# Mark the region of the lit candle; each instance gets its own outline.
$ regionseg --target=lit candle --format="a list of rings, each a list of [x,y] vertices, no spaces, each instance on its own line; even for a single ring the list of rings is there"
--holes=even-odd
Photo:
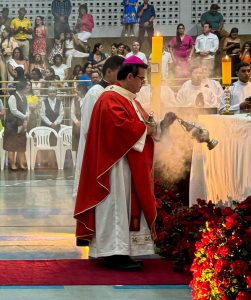
[[[231,59],[230,57],[226,55],[226,56],[222,58],[222,84],[225,85],[231,85],[232,78],[231,77]]]
[[[157,35],[152,37],[152,63],[160,63],[162,62],[163,44],[163,37],[158,34],[160,33],[157,33]]]

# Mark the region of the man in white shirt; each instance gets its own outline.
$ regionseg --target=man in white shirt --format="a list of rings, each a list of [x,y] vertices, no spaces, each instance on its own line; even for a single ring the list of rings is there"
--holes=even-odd
[[[213,93],[209,88],[204,86],[202,83],[202,68],[200,67],[195,67],[192,70],[191,76],[191,80],[186,81],[181,87],[178,92],[176,102],[177,102],[177,106],[184,107],[196,107],[200,108],[207,107],[216,107],[218,106],[217,99]]]
[[[251,69],[250,64],[243,62],[236,66],[236,73],[238,77],[238,81],[234,82],[232,86],[230,88],[230,111],[237,113],[239,113],[242,109],[243,111],[247,110],[251,110],[251,82],[249,82],[249,81],[251,74]],[[220,111],[223,111],[225,108],[225,95],[222,96],[220,107]]]
[[[108,85],[116,83],[117,79],[117,74],[120,66],[124,60],[124,58],[120,56],[113,56],[108,58],[105,63],[102,69],[103,74],[103,78],[100,83],[95,85],[89,89],[83,100],[83,103],[81,107],[81,119],[80,134],[79,145],[77,153],[76,165],[74,186],[73,187],[73,198],[75,198],[77,193],[80,175],[82,164],[83,155],[85,147],[85,143],[90,121],[91,116],[93,108],[97,100],[104,90]]]
[[[212,71],[214,67],[214,64],[215,54],[219,47],[219,41],[218,37],[214,34],[210,32],[211,30],[211,24],[210,24],[206,22],[203,25],[202,30],[203,28],[203,32],[201,35],[197,36],[195,43],[195,53],[200,56],[199,57],[201,61],[201,63],[207,65],[210,69]]]
[[[142,52],[140,50],[140,43],[138,41],[134,41],[132,45],[132,51],[127,54],[125,58],[127,58],[133,55],[137,56],[139,58],[146,64],[147,64],[147,60],[146,55]]]

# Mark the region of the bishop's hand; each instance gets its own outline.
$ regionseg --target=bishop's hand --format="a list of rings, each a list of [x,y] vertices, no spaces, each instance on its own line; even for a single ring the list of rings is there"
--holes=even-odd
[[[174,122],[177,118],[176,114],[172,112],[168,112],[167,114],[166,112],[164,119],[160,122],[160,126],[162,133]]]

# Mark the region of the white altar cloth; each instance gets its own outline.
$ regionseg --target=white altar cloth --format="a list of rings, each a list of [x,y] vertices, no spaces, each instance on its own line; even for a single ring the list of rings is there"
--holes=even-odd
[[[197,198],[208,200],[212,200],[213,204],[221,200],[225,202],[233,200],[242,201],[246,196],[251,195],[251,117],[247,117],[247,113],[229,116],[221,115],[200,115],[198,119],[198,123],[208,130],[210,134],[210,138],[218,140],[219,144],[212,150],[208,150],[206,143],[200,144],[194,142],[190,180],[189,202],[190,206],[196,203]]]

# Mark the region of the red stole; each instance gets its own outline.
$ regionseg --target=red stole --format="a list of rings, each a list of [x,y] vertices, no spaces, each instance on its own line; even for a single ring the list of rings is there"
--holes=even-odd
[[[103,201],[108,196],[110,188],[109,171],[123,156],[126,156],[128,161],[131,172],[131,185],[132,189],[131,202],[131,217],[130,230],[137,231],[140,229],[140,215],[142,210],[150,229],[154,232],[154,223],[156,216],[155,197],[154,197],[152,181],[152,168],[154,144],[151,137],[147,136],[142,153],[131,149],[141,137],[146,129],[145,124],[139,120],[138,116],[130,101],[116,92],[112,91],[112,86],[111,90],[103,93],[99,98],[94,107],[87,136],[77,196],[74,216],[77,220],[77,225],[76,236],[84,239],[91,240],[95,230],[95,207]],[[137,101],[137,105],[146,120],[147,114]]]

